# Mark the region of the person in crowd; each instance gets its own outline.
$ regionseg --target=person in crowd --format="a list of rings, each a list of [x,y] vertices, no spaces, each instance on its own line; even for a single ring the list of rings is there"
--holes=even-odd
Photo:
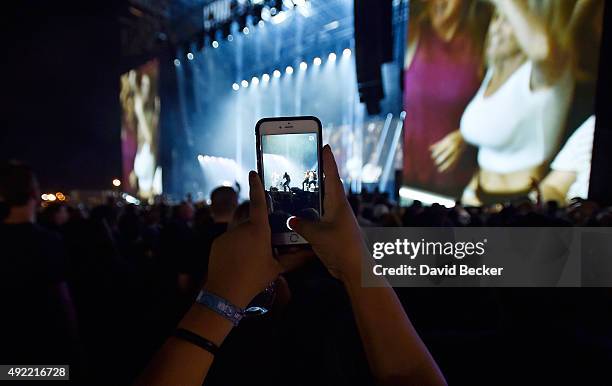
[[[194,210],[193,206],[187,202],[184,201],[174,208],[173,214],[173,218],[162,231],[161,236],[161,245],[163,261],[171,275],[168,279],[174,281],[175,285],[179,292],[189,299],[204,277],[206,268],[200,256],[199,249],[198,236],[193,228]]]
[[[373,222],[363,217],[363,210],[362,199],[360,195],[354,194],[350,194],[348,198],[349,203],[360,227],[367,227],[375,225]]]
[[[290,226],[308,240],[331,274],[343,282],[350,298],[365,351],[374,376],[380,385],[410,384],[419,385],[446,385],[445,379],[406,315],[393,289],[387,285],[375,288],[362,288],[361,283],[361,263],[371,258],[345,195],[331,150],[327,145],[323,151],[326,196],[324,202],[325,214],[319,223],[292,217]],[[218,238],[212,246],[209,277],[202,293],[213,299],[242,308],[282,272],[280,262],[274,259],[270,240],[271,234],[264,190],[258,174],[252,171],[249,176],[250,190],[250,220]],[[211,308],[196,303],[180,322],[177,334],[167,340],[138,381],[141,385],[201,385],[213,361],[214,354],[232,328],[231,318],[223,317]]]
[[[462,202],[471,205],[485,204],[511,200],[529,194],[532,179],[540,180],[559,145],[565,129],[567,115],[575,84],[571,61],[572,53],[571,34],[572,14],[577,0],[562,1],[491,0],[497,10],[488,32],[487,55],[489,69],[481,87],[466,109],[461,119],[461,136],[469,143],[478,147],[478,160],[480,168],[464,191]]]
[[[0,199],[9,211],[0,226],[0,243],[2,247],[0,277],[0,303],[6,308],[0,319],[0,364],[75,364],[74,373],[78,373],[78,356],[77,321],[71,293],[66,281],[66,262],[64,250],[59,236],[36,225],[36,215],[40,194],[37,181],[29,167],[18,163],[11,162],[0,165]]]
[[[591,166],[591,159],[593,147],[595,124],[595,116],[592,116],[577,130],[572,135],[551,164],[551,171],[544,179],[540,185],[540,189],[543,201],[548,201],[552,200],[563,205],[568,203],[575,198],[580,198],[584,199],[588,198],[588,194]]]
[[[211,193],[211,204],[209,209],[200,208],[196,213],[198,217],[198,223],[195,229],[192,224],[194,217],[193,206],[187,203],[183,203],[178,207],[178,211],[180,219],[177,223],[182,224],[183,234],[189,235],[187,245],[192,246],[182,252],[176,250],[172,251],[178,262],[178,285],[181,292],[192,295],[198,290],[205,279],[208,265],[208,258],[213,241],[227,230],[228,223],[232,220],[233,213],[238,205],[238,195],[232,187],[222,186],[214,189]],[[174,249],[177,243],[170,242],[170,247]]]
[[[40,223],[48,229],[56,231],[60,231],[63,225],[67,223],[69,219],[69,215],[68,208],[64,203],[58,202],[53,202],[47,205],[47,206],[41,214]]]
[[[410,2],[410,16],[404,64],[404,107],[407,118],[404,124],[404,182],[424,187],[449,195],[458,195],[469,180],[475,168],[474,156],[466,155],[459,163],[460,152],[450,152],[450,148],[464,146],[458,131],[461,115],[481,83],[484,73],[483,49],[490,13],[488,4],[475,0],[416,0]]]
[[[215,189],[211,193],[211,212],[214,222],[225,229],[227,225],[232,219],[234,211],[238,205],[238,196],[235,190],[230,187],[222,186]]]

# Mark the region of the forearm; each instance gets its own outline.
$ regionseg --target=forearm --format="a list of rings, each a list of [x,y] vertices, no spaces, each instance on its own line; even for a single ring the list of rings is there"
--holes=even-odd
[[[572,13],[569,30],[573,33],[575,33],[578,27],[587,23],[592,20],[597,14],[599,10],[603,5],[603,0],[578,0],[576,4]]]
[[[172,337],[167,340],[151,362],[148,367],[138,381],[136,385],[161,386],[176,384],[188,386],[190,385],[201,386],[213,361],[213,355],[207,351],[189,342]],[[197,304],[192,307],[179,324],[179,328],[183,328],[203,337],[220,346],[233,327],[230,322],[212,311]]]
[[[418,385],[446,385],[444,378],[430,354],[411,323],[394,291],[385,280],[380,283],[383,287],[376,287],[366,288],[362,287],[360,270],[354,269],[342,278],[350,298],[358,327],[370,366],[375,377],[381,385],[411,384]]]
[[[551,34],[542,19],[529,10],[528,3],[524,0],[494,0],[501,14],[505,16],[512,27],[517,40],[521,48],[530,60],[537,62],[542,62],[551,58],[555,47]]]

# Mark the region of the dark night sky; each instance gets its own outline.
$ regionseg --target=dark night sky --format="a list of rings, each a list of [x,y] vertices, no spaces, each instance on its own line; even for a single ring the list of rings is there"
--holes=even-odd
[[[121,169],[119,104],[118,100],[120,51],[118,22],[115,14],[116,6],[110,7],[110,2],[95,9],[85,9],[81,1],[79,7],[55,2],[42,2],[22,1],[3,10],[3,36],[5,40],[3,60],[6,67],[4,71],[2,126],[0,133],[0,159],[18,159],[29,163],[37,172],[42,187],[47,190],[68,190],[72,188],[95,189],[108,188],[113,177],[119,176]]]

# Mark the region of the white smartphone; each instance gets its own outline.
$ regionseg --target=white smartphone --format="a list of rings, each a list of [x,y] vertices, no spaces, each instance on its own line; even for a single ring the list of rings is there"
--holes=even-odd
[[[322,125],[317,117],[307,117],[286,117],[261,119],[256,126],[257,165],[268,199],[272,237],[272,245],[277,246],[300,245],[308,244],[306,240],[289,228],[288,219],[294,216],[316,221],[322,214],[323,186],[321,154],[322,146]]]

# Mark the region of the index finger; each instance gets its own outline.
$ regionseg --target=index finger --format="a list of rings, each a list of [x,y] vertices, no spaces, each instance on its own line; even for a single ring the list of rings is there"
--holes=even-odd
[[[268,221],[268,214],[264,189],[261,180],[255,171],[251,171],[249,174],[249,188],[250,186],[249,195],[250,199],[249,212],[250,221],[255,223],[262,224]]]
[[[324,206],[326,214],[336,205],[339,200],[344,199],[344,190],[335,159],[329,145],[325,145],[322,152],[323,164],[323,168],[325,176],[324,184],[325,188]]]

